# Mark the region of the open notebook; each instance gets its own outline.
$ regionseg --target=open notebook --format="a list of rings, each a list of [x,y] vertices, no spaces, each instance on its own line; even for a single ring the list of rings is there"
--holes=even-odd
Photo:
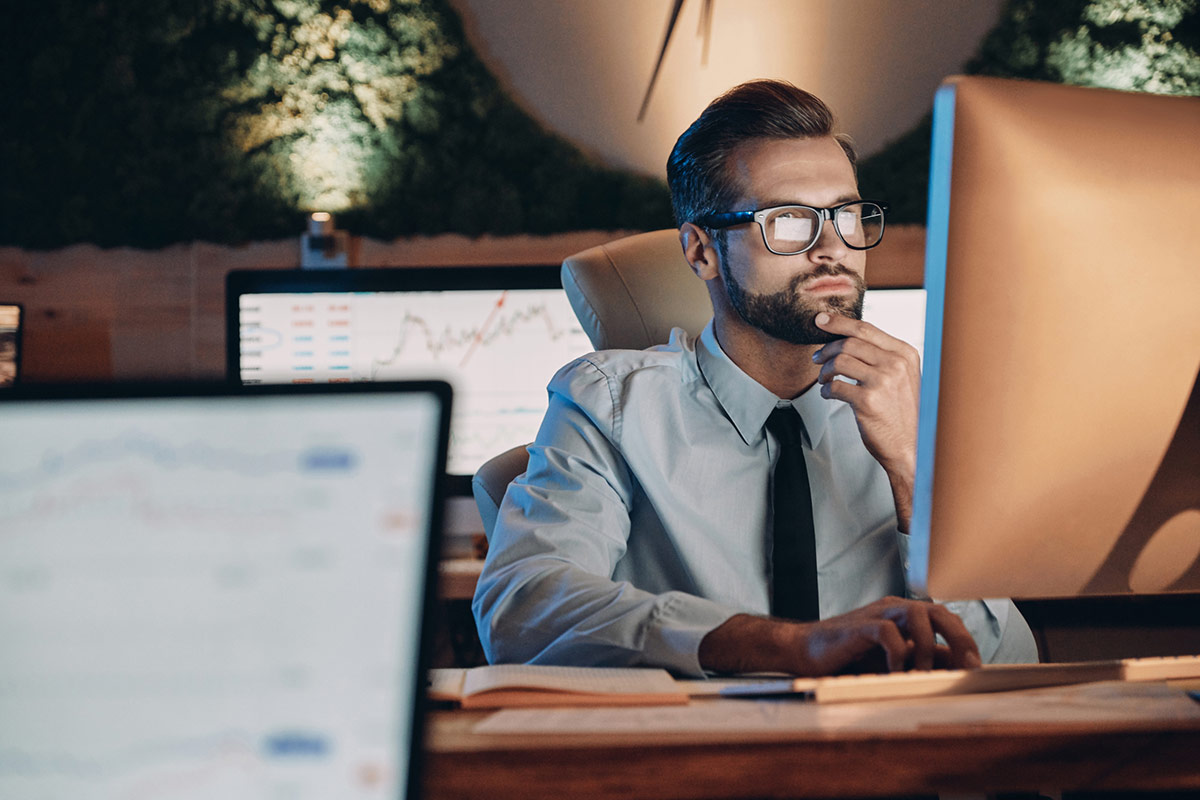
[[[249,390],[179,388],[19,390],[0,402],[0,797],[141,798],[395,798],[412,792],[424,671],[422,620],[430,598],[448,427],[449,388],[440,382]]]

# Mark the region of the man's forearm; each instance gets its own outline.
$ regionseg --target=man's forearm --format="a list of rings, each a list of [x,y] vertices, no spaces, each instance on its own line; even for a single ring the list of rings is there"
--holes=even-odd
[[[515,564],[497,564],[505,553],[491,553],[478,582],[473,607],[481,642],[490,662],[531,662],[562,665],[657,666],[685,675],[698,677],[704,673],[696,655],[703,635],[731,617],[731,610],[712,601],[680,592],[656,594],[599,576],[563,562],[561,556],[519,559]]]
[[[913,498],[915,483],[915,465],[901,469],[891,469],[887,470],[896,510],[899,532],[904,533],[909,533],[913,508]]]
[[[705,636],[700,645],[698,656],[701,667],[707,671],[722,673],[741,673],[761,671],[794,671],[785,654],[789,653],[790,632],[788,628],[795,623],[743,614],[737,614]]]

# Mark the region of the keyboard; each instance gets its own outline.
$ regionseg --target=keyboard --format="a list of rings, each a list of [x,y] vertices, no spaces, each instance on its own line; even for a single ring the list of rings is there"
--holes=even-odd
[[[741,681],[724,686],[719,694],[732,697],[787,695],[802,695],[817,702],[843,702],[993,692],[1112,680],[1147,681],[1200,678],[1200,655],[1189,655],[1041,664],[1009,664],[987,665],[974,669],[913,671],[814,678],[787,678]]]

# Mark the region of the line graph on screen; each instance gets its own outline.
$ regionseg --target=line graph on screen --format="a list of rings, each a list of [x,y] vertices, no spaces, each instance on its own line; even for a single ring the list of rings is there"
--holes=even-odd
[[[243,383],[346,382],[436,377],[450,381],[456,392],[448,468],[453,474],[471,474],[484,461],[508,447],[532,441],[547,407],[546,385],[557,369],[593,349],[561,289],[481,289],[452,291],[318,292],[303,294],[249,294],[240,296],[240,376]]]

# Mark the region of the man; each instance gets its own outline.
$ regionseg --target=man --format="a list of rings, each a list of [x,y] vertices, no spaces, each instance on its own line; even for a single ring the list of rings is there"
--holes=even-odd
[[[806,675],[1037,660],[1029,629],[1008,601],[976,601],[949,607],[905,598],[902,562],[914,480],[919,364],[914,349],[861,320],[866,250],[879,242],[884,208],[859,198],[850,142],[833,134],[833,116],[819,99],[785,82],[755,81],[735,88],[713,102],[676,143],[667,166],[683,255],[709,289],[715,317],[696,341],[676,330],[665,348],[595,353],[564,367],[550,382],[550,407],[530,454],[529,470],[508,487],[473,603],[484,650],[492,662],[662,666],[684,675],[767,670]]]

